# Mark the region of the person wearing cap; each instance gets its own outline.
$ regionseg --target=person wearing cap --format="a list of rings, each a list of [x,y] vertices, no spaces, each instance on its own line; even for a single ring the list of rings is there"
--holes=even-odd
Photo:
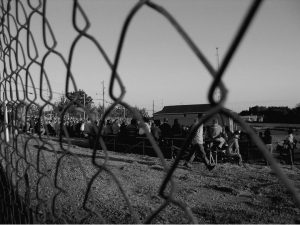
[[[211,164],[206,156],[206,155],[203,144],[204,144],[203,137],[203,124],[201,124],[197,130],[195,135],[193,138],[192,143],[192,147],[191,151],[188,156],[184,164],[184,166],[190,169],[192,168],[191,163],[193,162],[196,153],[200,153],[200,155],[204,162],[208,170],[211,170],[216,166]],[[193,126],[195,126],[199,121],[202,116],[202,114],[198,114],[198,115]]]

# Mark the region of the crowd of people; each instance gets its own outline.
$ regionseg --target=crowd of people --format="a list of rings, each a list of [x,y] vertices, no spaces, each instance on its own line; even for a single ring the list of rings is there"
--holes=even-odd
[[[178,119],[174,119],[172,126],[166,117],[163,121],[157,120],[151,120],[148,118],[144,117],[145,127],[133,117],[130,121],[128,119],[114,118],[107,119],[104,124],[101,135],[106,136],[112,136],[110,135],[121,137],[129,142],[136,137],[146,137],[146,131],[152,134],[152,135],[159,145],[166,144],[168,139],[184,138],[188,135],[191,128],[196,125],[202,115],[200,113],[194,122],[189,126],[181,126]],[[211,165],[207,157],[207,149],[213,149],[217,152],[222,150],[230,157],[237,158],[238,163],[241,164],[242,158],[239,147],[239,141],[241,132],[239,130],[232,132],[228,126],[222,127],[215,118],[210,126],[205,126],[201,125],[197,130],[192,140],[190,151],[185,160],[184,165],[190,169],[196,153],[198,153],[209,170],[213,169],[214,165]],[[37,118],[33,117],[26,121],[26,124],[23,129],[28,133],[35,133],[43,135],[47,134],[53,136],[66,135],[65,131],[69,132],[67,137],[88,138],[90,142],[93,142],[98,132],[99,120],[81,119],[73,117],[65,117],[62,126],[60,117],[53,117],[43,122]],[[265,143],[268,150],[272,153],[273,151],[272,137],[270,129],[266,129],[264,133],[259,133],[259,135]],[[286,145],[294,149],[297,142],[294,139],[292,130],[290,130],[289,135],[286,139]]]
[[[104,128],[102,132],[103,135],[111,135],[134,136],[139,136],[141,137],[146,136],[146,130],[151,133],[156,141],[159,141],[164,138],[179,137],[183,137],[187,135],[189,127],[184,126],[180,126],[177,119],[174,120],[174,124],[170,125],[166,117],[161,124],[161,120],[151,120],[145,117],[143,119],[145,123],[145,127],[142,126],[142,123],[139,123],[135,118],[131,119],[130,123],[128,124],[124,120],[120,123],[119,119],[112,120],[107,120],[105,124]]]
[[[236,158],[240,165],[242,161],[242,157],[239,150],[239,145],[240,131],[231,132],[228,126],[223,127],[218,124],[218,120],[214,119],[211,126],[205,126],[201,125],[197,130],[195,135],[192,141],[190,150],[186,156],[186,161],[184,164],[186,167],[191,168],[191,164],[194,159],[196,154],[199,154],[202,159],[209,170],[213,169],[214,167],[207,158],[207,150],[214,148],[218,148],[216,150],[223,150],[227,156]],[[103,135],[118,135],[122,137],[126,137],[129,141],[131,137],[145,136],[145,130],[152,134],[155,140],[161,145],[166,144],[171,137],[173,139],[186,137],[192,127],[196,125],[202,115],[200,113],[194,123],[189,126],[181,126],[176,118],[171,126],[167,118],[164,118],[162,122],[159,120],[150,121],[148,118],[144,118],[145,125],[144,127],[134,119],[131,120],[130,124],[126,125],[124,122],[119,126],[118,120],[111,121],[107,120],[103,130]]]
[[[38,134],[47,134],[51,136],[59,136],[61,132],[64,136],[65,134],[64,128],[68,133],[68,137],[87,137],[92,131],[92,127],[98,127],[100,122],[99,120],[95,120],[85,119],[73,117],[65,117],[61,127],[61,118],[55,116],[48,119],[42,121],[37,117],[32,117],[27,119],[26,124],[22,127],[23,131],[27,133]],[[128,119],[112,118],[106,120],[102,129],[101,134],[105,136],[108,135],[136,136],[142,137],[146,135],[146,132],[144,128],[137,120],[133,118],[129,123]],[[158,120],[153,121],[148,118],[144,117],[146,128],[149,132],[153,134],[154,138],[158,141],[162,138],[169,137],[184,137],[188,133],[189,127],[184,126],[180,126],[176,118],[172,126],[169,124],[167,119],[164,119],[163,124]]]
[[[60,117],[55,116],[48,119],[42,120],[41,120],[37,117],[32,117],[27,119],[26,123],[23,127],[23,131],[27,133],[34,134],[46,135],[46,134],[50,136],[59,136],[62,131],[62,135],[65,135],[64,128],[67,130],[69,137],[83,137],[83,132],[80,130],[81,126],[86,122],[82,119],[80,119],[73,117],[65,117],[61,128],[61,121]]]
[[[202,159],[208,170],[212,170],[215,166],[215,162],[212,162],[207,158],[207,149],[213,150],[217,155],[219,151],[220,152],[229,157],[236,158],[239,165],[242,163],[242,157],[240,153],[239,144],[240,132],[241,131],[237,130],[233,132],[227,126],[223,127],[219,124],[217,119],[213,119],[211,127],[205,127],[201,125],[197,128],[196,132],[192,140],[192,146],[191,150],[185,160],[184,166],[188,168],[192,168],[191,164],[195,158],[195,154],[199,154]],[[196,126],[201,118],[203,114],[198,114],[197,118],[195,121],[194,126]]]
[[[286,136],[282,142],[277,145],[278,150],[280,154],[284,153],[288,153],[290,154],[290,158],[292,165],[294,162],[294,152],[296,148],[297,142],[298,142],[294,136],[293,128],[288,130],[288,135]],[[274,148],[273,143],[273,139],[270,128],[268,128],[263,132],[259,132],[259,136],[266,146],[267,149],[272,155],[273,153]]]

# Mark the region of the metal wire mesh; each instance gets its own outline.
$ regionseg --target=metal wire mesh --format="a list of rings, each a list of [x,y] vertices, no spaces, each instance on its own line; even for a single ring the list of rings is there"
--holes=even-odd
[[[102,179],[106,175],[110,176],[116,184],[122,197],[126,203],[133,222],[138,223],[142,222],[149,223],[164,209],[170,205],[179,206],[192,223],[198,223],[188,205],[176,199],[174,195],[176,184],[173,179],[174,172],[178,166],[180,158],[188,146],[198,127],[217,113],[222,113],[230,117],[239,124],[249,135],[269,162],[271,167],[279,179],[292,194],[297,205],[300,206],[300,197],[296,189],[282,171],[264,145],[251,128],[236,114],[223,108],[227,95],[227,90],[222,81],[222,77],[247,31],[260,6],[262,1],[255,0],[247,12],[218,70],[215,70],[199,48],[192,40],[189,35],[170,13],[167,9],[149,0],[137,1],[128,14],[124,22],[116,51],[115,59],[111,61],[104,49],[96,38],[89,34],[90,21],[87,15],[77,0],[73,0],[72,11],[72,22],[73,28],[76,32],[76,37],[72,42],[68,59],[56,50],[57,42],[51,25],[47,19],[47,0],[41,0],[34,3],[30,0],[24,1],[1,0],[0,50],[1,76],[0,74],[1,103],[4,107],[1,123],[0,155],[1,169],[0,191],[4,197],[1,203],[1,214],[4,218],[3,222],[14,223],[21,223],[37,222],[41,223],[78,221],[65,217],[63,206],[67,201],[72,201],[70,197],[79,191],[80,204],[77,208],[85,212],[81,217],[80,222],[88,222],[90,217],[98,217],[96,221],[106,222],[103,217],[96,208],[95,198],[96,194],[91,191],[97,179]],[[116,105],[121,105],[133,112],[136,118],[145,126],[142,116],[130,105],[122,100],[126,94],[121,75],[117,73],[121,59],[121,55],[130,24],[134,21],[137,12],[144,7],[148,7],[169,22],[197,58],[206,68],[213,78],[208,95],[209,102],[213,107],[190,132],[175,160],[169,168],[160,148],[150,133],[146,132],[147,137],[161,162],[165,175],[157,192],[164,200],[151,214],[140,220],[124,187],[112,170],[107,166],[109,160],[108,149],[100,132],[104,126],[104,122]],[[106,110],[100,122],[97,137],[103,150],[103,160],[98,160],[99,153],[95,146],[93,152],[89,157],[84,159],[72,150],[72,146],[68,138],[68,132],[63,125],[68,108],[75,103],[84,108],[77,98],[71,99],[69,95],[71,86],[77,91],[76,82],[71,70],[72,61],[77,44],[81,39],[85,39],[94,44],[96,49],[100,52],[111,71],[109,91],[109,95],[114,102]],[[44,120],[43,113],[46,107],[50,105],[54,107],[52,86],[44,64],[51,55],[58,57],[63,63],[66,69],[65,79],[66,83],[65,94],[70,100],[70,104],[64,108],[60,118],[60,127],[62,131],[59,137],[59,151],[46,136],[38,136],[22,132],[20,128],[23,122],[19,114],[24,109],[25,119],[31,108],[37,106],[39,110],[39,120]],[[64,182],[66,176],[71,176],[71,169],[76,170],[76,176],[80,177],[86,188],[69,193],[66,188],[68,184]],[[31,22],[36,18],[40,18],[43,36],[42,42],[46,52],[41,52],[32,31]],[[217,88],[221,90],[221,98],[218,102],[212,97]],[[83,27],[78,24],[77,16],[81,16],[85,22]],[[26,35],[26,42],[21,42],[19,37],[23,31]],[[120,86],[121,93],[117,95],[114,91],[116,83]],[[89,159],[92,169],[88,172],[84,166]],[[46,85],[50,93],[46,97],[42,90]],[[38,67],[39,74],[33,74],[32,67]],[[39,76],[39,82],[35,84],[33,76]],[[7,106],[11,107],[11,113],[7,113]],[[41,105],[37,100],[38,96],[41,100]],[[85,108],[86,114],[91,113]],[[30,90],[35,93],[29,94]],[[33,195],[35,200],[31,200]]]

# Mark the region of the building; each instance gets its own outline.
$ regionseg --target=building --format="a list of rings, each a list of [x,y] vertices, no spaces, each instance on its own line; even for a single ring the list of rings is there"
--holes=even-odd
[[[263,116],[255,115],[248,115],[244,116],[241,116],[241,118],[247,122],[263,122],[264,117]]]
[[[191,105],[178,105],[166,106],[160,111],[153,114],[154,121],[155,120],[159,120],[163,121],[164,118],[168,118],[167,119],[172,126],[174,119],[179,119],[178,120],[181,125],[189,126],[193,124],[198,114],[200,113],[204,114],[208,112],[212,107],[210,104],[195,104]],[[212,119],[217,119],[220,125],[225,126],[229,126],[230,130],[232,130],[232,131],[237,129],[237,125],[234,123],[232,119],[225,115],[218,114],[213,116],[210,120],[205,123],[207,125],[211,124]]]

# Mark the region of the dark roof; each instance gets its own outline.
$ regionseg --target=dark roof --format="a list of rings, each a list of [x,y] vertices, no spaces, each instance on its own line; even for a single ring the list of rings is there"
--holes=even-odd
[[[154,115],[165,114],[173,114],[190,113],[202,113],[206,112],[211,109],[211,105],[209,104],[195,104],[191,105],[181,105],[165,106],[161,111],[154,113]]]

